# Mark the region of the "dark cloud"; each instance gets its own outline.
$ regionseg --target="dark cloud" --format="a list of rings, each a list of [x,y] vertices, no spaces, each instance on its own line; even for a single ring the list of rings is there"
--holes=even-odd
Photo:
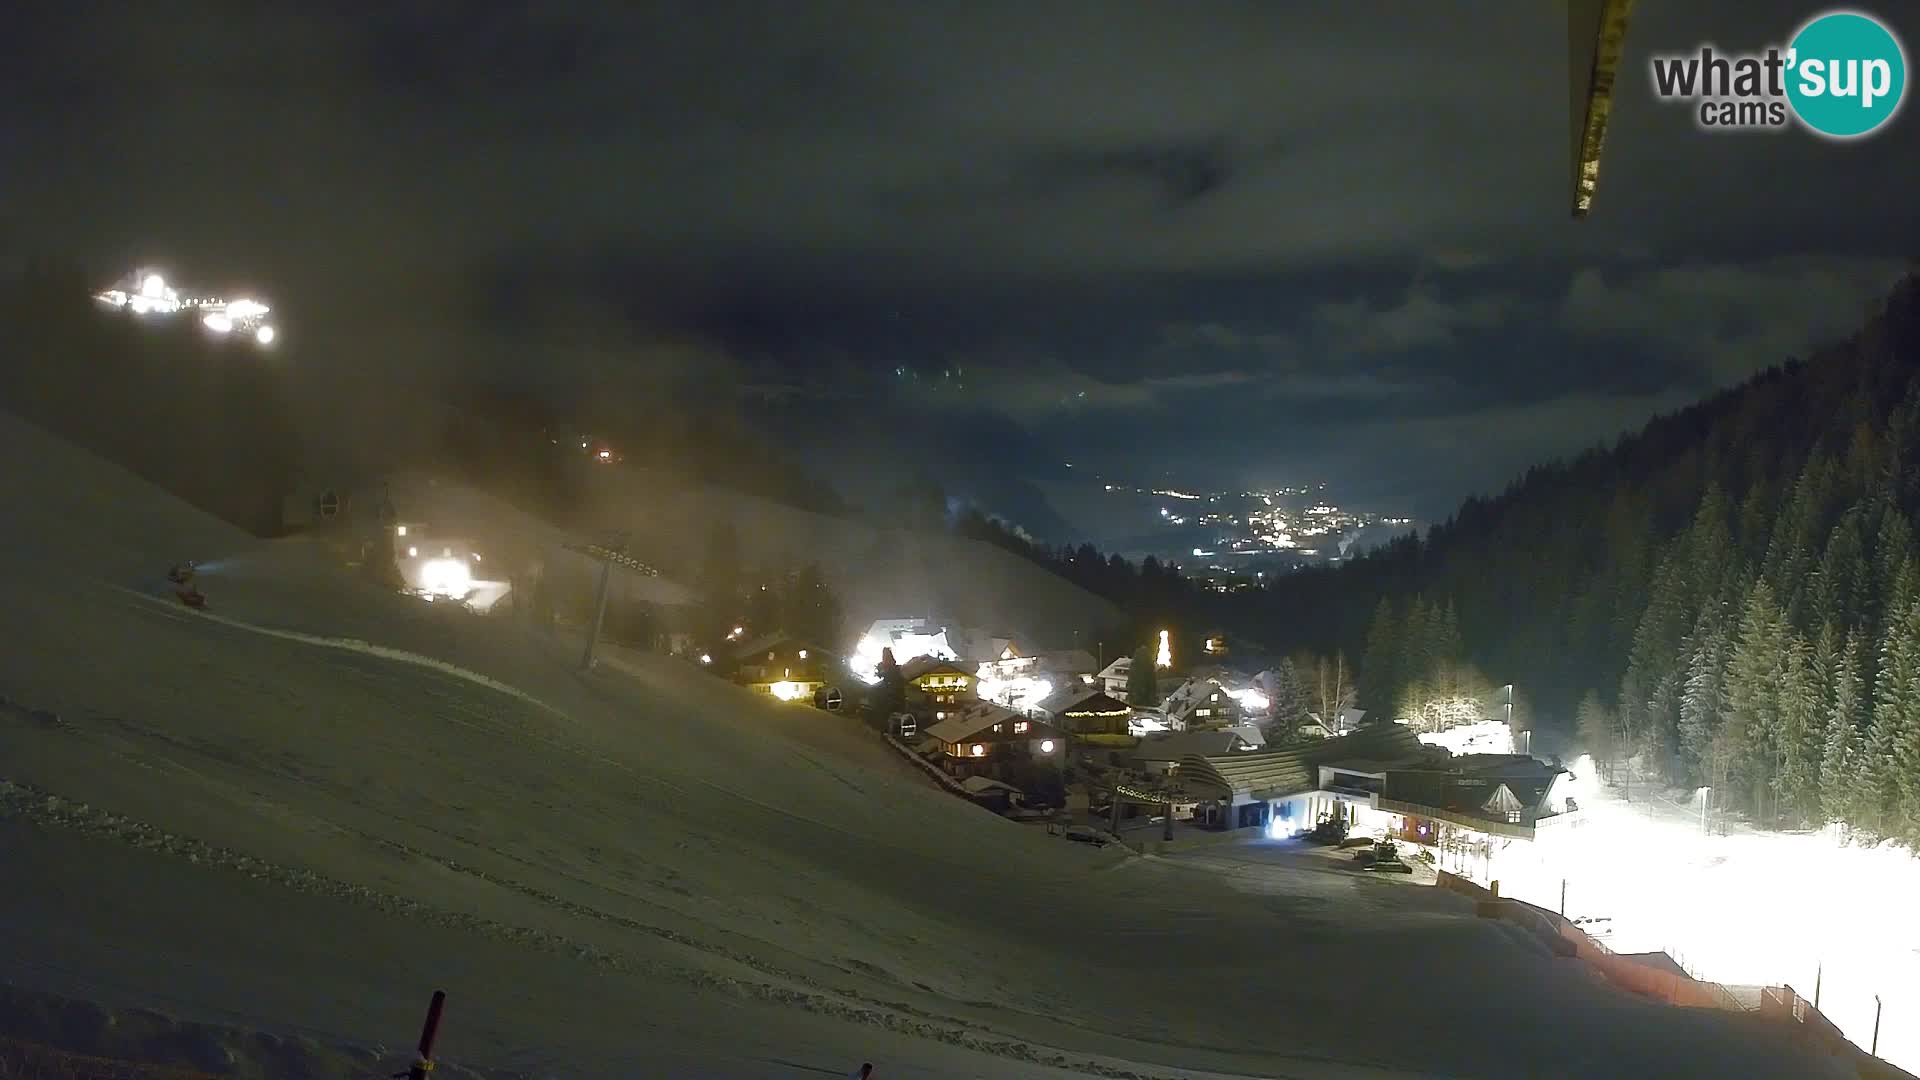
[[[0,75],[17,107],[0,119],[0,238],[110,267],[159,258],[223,287],[260,287],[276,297],[295,330],[342,365],[590,383],[613,391],[726,380],[805,419],[794,426],[820,443],[847,436],[822,410],[899,409],[900,456],[979,458],[1002,470],[1099,452],[1118,470],[1192,469],[1191,482],[1309,472],[1434,510],[1540,456],[1566,452],[1848,328],[1920,234],[1920,149],[1909,108],[1893,132],[1844,146],[1790,132],[1737,138],[1697,133],[1685,109],[1654,102],[1642,74],[1653,52],[1765,46],[1812,12],[1786,0],[1643,3],[1636,11],[1595,215],[1568,221],[1562,6],[1521,0],[1478,5],[1103,2],[1098,4],[814,2],[476,4],[419,0],[352,9],[266,0],[219,11],[83,3],[28,5],[0,36]],[[992,439],[914,419],[964,416]],[[1920,31],[1903,9],[1884,4],[1911,42]]]

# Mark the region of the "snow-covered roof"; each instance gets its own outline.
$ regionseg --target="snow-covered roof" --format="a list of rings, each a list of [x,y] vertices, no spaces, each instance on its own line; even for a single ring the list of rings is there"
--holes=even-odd
[[[1146,738],[1133,752],[1136,759],[1149,762],[1177,762],[1191,755],[1207,756],[1222,755],[1249,748],[1247,741],[1231,729],[1218,731],[1186,732]]]
[[[980,794],[992,791],[1004,791],[1016,794],[1022,794],[1021,789],[1009,783],[981,775],[974,775],[961,781],[961,786],[971,794]]]
[[[1251,724],[1240,724],[1224,729],[1240,736],[1247,744],[1256,748],[1264,747],[1267,741],[1265,735],[1258,726]]]
[[[995,723],[1025,719],[1020,714],[992,702],[977,701],[947,712],[945,718],[925,730],[928,735],[947,743],[963,742],[990,728]]]
[[[1098,662],[1092,653],[1075,649],[1045,652],[1039,655],[1039,667],[1046,671],[1058,674],[1075,675],[1094,673],[1100,668]]]
[[[913,659],[900,666],[900,674],[905,681],[912,682],[928,675],[945,671],[971,677],[973,673],[957,662],[930,656],[913,657]]]
[[[1161,707],[1165,715],[1172,719],[1184,719],[1196,709],[1208,703],[1214,692],[1218,692],[1223,701],[1232,701],[1231,693],[1216,678],[1190,678],[1163,699]]]
[[[1106,679],[1126,679],[1130,677],[1132,657],[1122,656],[1111,662],[1097,674],[1099,678]]]

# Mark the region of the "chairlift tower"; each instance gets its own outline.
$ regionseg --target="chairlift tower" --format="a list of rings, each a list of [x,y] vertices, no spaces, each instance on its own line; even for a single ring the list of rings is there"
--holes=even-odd
[[[610,589],[611,575],[616,566],[649,577],[659,577],[659,571],[628,553],[629,533],[614,533],[606,544],[572,544],[562,545],[568,550],[585,555],[600,562],[601,569],[593,618],[581,661],[581,670],[586,673],[593,670],[597,643],[601,633]]]

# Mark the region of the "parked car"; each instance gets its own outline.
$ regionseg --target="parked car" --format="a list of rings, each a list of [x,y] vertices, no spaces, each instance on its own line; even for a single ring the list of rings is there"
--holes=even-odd
[[[1072,841],[1092,844],[1097,847],[1102,847],[1110,842],[1108,836],[1086,825],[1071,825],[1065,831],[1066,838]]]

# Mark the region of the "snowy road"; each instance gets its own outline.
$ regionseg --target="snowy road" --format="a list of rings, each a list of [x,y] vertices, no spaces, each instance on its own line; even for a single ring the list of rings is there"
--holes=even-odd
[[[252,545],[121,474],[3,424],[1,450],[42,467],[5,474],[12,560],[0,560],[0,600],[23,631],[0,656],[0,794],[0,868],[32,887],[0,889],[0,976],[12,982],[270,1030],[300,1029],[347,1041],[406,1038],[432,986],[453,996],[445,1053],[461,1061],[578,1076],[780,1076],[880,1060],[890,1076],[1363,1076],[1814,1076],[1816,1064],[1736,1017],[1651,1007],[1590,983],[1439,893],[1272,867],[1234,868],[1089,850],[997,819],[940,792],[849,719],[771,704],[672,661],[627,655],[619,670],[580,677],[577,646],[496,621],[456,617],[337,578],[303,544]],[[221,556],[204,585],[219,622],[126,591],[181,550]],[[299,636],[372,642],[380,656]]]

